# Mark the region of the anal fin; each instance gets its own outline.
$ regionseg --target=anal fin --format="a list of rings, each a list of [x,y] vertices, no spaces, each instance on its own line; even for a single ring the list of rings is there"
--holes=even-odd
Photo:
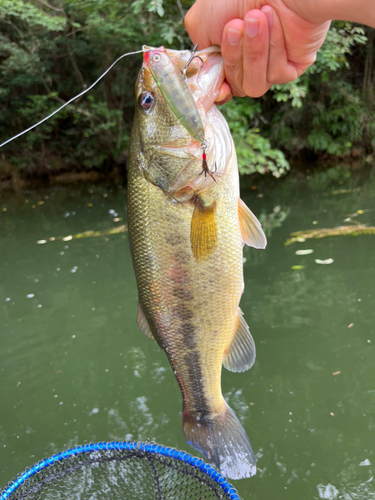
[[[243,242],[247,245],[259,249],[264,249],[267,244],[267,240],[260,223],[256,217],[241,199],[239,199],[238,209],[239,217],[240,229]]]
[[[148,337],[154,339],[154,337],[151,330],[148,322],[145,316],[139,303],[138,304],[137,321],[137,325],[138,329],[142,332]]]
[[[230,346],[224,354],[223,363],[224,367],[230,371],[235,372],[242,372],[251,368],[255,362],[256,352],[255,343],[243,315],[242,311],[238,308],[238,319],[237,328]]]
[[[217,234],[216,211],[216,201],[209,206],[205,206],[203,202],[200,198],[197,197],[191,223],[191,232],[190,236],[192,252],[196,260],[200,260],[211,255],[217,245],[218,234]]]

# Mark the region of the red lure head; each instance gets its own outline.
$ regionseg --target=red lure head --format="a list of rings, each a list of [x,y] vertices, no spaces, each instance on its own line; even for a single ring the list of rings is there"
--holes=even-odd
[[[157,49],[149,50],[148,51],[144,53],[144,60],[147,66],[148,65],[149,65],[150,60],[152,59],[156,62],[159,62],[155,58],[156,55],[156,58],[159,52],[163,52],[166,53],[166,49],[162,45],[161,47]]]

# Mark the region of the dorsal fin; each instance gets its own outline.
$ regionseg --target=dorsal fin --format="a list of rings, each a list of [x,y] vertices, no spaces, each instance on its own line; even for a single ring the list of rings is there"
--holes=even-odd
[[[241,199],[239,199],[238,209],[239,217],[240,229],[243,242],[247,245],[259,249],[263,249],[266,247],[267,243],[266,237],[263,231],[260,223],[256,217]]]
[[[138,329],[144,333],[147,337],[155,339],[154,338],[148,322],[145,316],[139,303],[138,304],[137,321],[137,325]]]
[[[238,308],[238,321],[236,331],[230,346],[224,354],[223,363],[224,367],[230,371],[235,372],[242,372],[251,368],[255,361],[256,353],[255,344],[246,322],[243,317],[242,311]]]
[[[217,236],[216,209],[216,201],[209,206],[205,206],[202,200],[198,197],[196,201],[191,223],[191,234],[190,236],[192,253],[197,261],[207,257],[212,254],[217,245]]]

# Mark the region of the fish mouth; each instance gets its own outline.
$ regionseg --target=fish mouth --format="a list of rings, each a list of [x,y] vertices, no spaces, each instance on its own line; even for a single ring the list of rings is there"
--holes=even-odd
[[[159,54],[163,58],[167,54],[169,61],[169,66],[173,66],[173,70],[181,71],[190,60],[186,73],[186,83],[197,108],[202,124],[207,147],[204,152],[209,170],[215,172],[215,177],[206,174],[203,165],[203,151],[201,142],[185,127],[189,134],[179,134],[173,139],[171,134],[167,141],[153,146],[155,155],[166,157],[175,158],[178,171],[170,177],[166,191],[177,199],[187,200],[195,193],[201,192],[220,180],[220,176],[225,173],[227,164],[232,154],[232,141],[227,125],[214,105],[224,78],[224,65],[219,46],[215,46],[197,52],[195,58],[191,59],[192,51],[178,51],[157,47],[144,46],[144,57],[142,71],[138,84],[138,88],[151,88],[159,92],[159,84],[154,77],[151,67],[156,60],[153,58]],[[184,125],[179,116],[173,111],[180,122]],[[161,70],[161,77],[165,76]],[[170,108],[170,103],[166,101]]]

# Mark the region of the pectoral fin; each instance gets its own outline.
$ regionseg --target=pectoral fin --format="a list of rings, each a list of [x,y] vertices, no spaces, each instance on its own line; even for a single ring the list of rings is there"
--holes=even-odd
[[[218,234],[217,234],[216,211],[216,203],[214,202],[209,206],[205,206],[201,199],[197,198],[191,222],[191,234],[190,236],[192,253],[197,261],[207,257],[212,254],[217,245]]]
[[[256,353],[255,344],[246,322],[243,317],[243,312],[239,309],[237,328],[233,340],[224,355],[223,362],[224,367],[230,371],[235,372],[242,372],[251,368],[255,361]]]
[[[137,321],[137,325],[138,329],[144,333],[147,337],[155,339],[154,338],[154,337],[151,330],[147,320],[145,316],[139,303],[138,304]]]
[[[247,245],[259,249],[263,249],[266,247],[267,243],[266,237],[263,231],[260,223],[256,217],[241,199],[239,199],[238,209],[239,217],[240,229],[243,242]]]

